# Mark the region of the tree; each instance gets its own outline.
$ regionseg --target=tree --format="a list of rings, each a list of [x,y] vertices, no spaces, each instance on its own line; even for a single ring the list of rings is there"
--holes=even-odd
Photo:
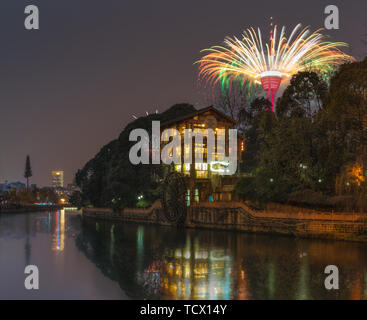
[[[80,191],[74,191],[71,195],[69,199],[69,203],[74,206],[78,208],[79,209],[83,207],[83,202],[82,195]]]
[[[213,103],[217,107],[227,114],[232,118],[237,120],[238,115],[241,109],[247,109],[248,105],[248,92],[247,88],[238,83],[234,83],[231,87],[217,88]]]
[[[75,179],[76,183],[80,188],[83,205],[91,204],[96,207],[109,207],[118,212],[125,207],[134,207],[138,205],[138,197],[142,195],[147,205],[151,204],[160,197],[156,192],[158,185],[156,174],[159,176],[159,170],[160,166],[151,164],[147,165],[140,164],[134,166],[129,159],[129,151],[131,147],[135,142],[129,140],[130,131],[136,128],[142,128],[151,133],[151,126],[152,120],[158,120],[162,122],[188,114],[192,114],[195,110],[194,106],[187,104],[178,104],[173,106],[165,112],[157,114],[153,114],[139,118],[128,124],[117,139],[112,141],[103,147],[96,156],[87,162],[84,167],[77,172]]]
[[[54,190],[53,188],[45,187],[38,190],[38,197],[40,202],[45,202],[58,203],[58,196]]]
[[[282,96],[278,101],[277,106],[277,114],[280,115],[288,114],[295,108],[304,110],[307,116],[311,117],[315,113],[322,109],[327,92],[327,84],[319,75],[314,72],[304,71],[306,72],[300,72],[293,76],[288,87],[287,87]]]
[[[30,162],[30,158],[29,155],[27,155],[26,160],[24,176],[26,178],[27,182],[27,191],[29,188],[29,179],[32,175],[32,171]]]
[[[264,99],[255,99],[248,111],[243,117],[247,128],[246,133],[247,149],[244,154],[244,162],[254,177],[249,187],[245,188],[243,184],[238,186],[239,192],[246,199],[255,199],[259,201],[274,201],[287,202],[291,193],[306,190],[317,192],[324,186],[324,171],[320,159],[325,153],[320,150],[323,146],[321,139],[325,140],[326,133],[323,127],[318,128],[319,122],[315,121],[316,115],[323,107],[323,102],[327,93],[326,83],[314,73],[308,72],[301,72],[293,77],[290,84],[277,104],[277,115],[268,110],[270,104]]]
[[[333,180],[337,194],[340,188],[338,181],[344,181],[344,176],[349,167],[355,167],[359,162],[366,177],[367,175],[367,58],[363,61],[342,65],[338,71],[331,80],[330,85],[329,93],[326,100],[326,107],[323,111],[320,118],[322,123],[326,128],[328,133],[328,152],[327,167]],[[362,191],[362,187],[357,189]]]
[[[261,149],[263,145],[263,133],[260,129],[260,123],[266,118],[272,118],[271,103],[267,99],[263,98],[255,98],[247,109],[242,109],[239,114],[239,120],[242,125],[243,131],[245,138],[245,150],[243,153],[243,159],[241,171],[243,172],[250,173],[258,166],[259,162]]]
[[[259,85],[252,86],[237,79],[237,80],[229,82],[230,81],[225,81],[221,83],[214,87],[212,95],[209,97],[208,102],[212,104],[219,109],[232,118],[238,121],[238,129],[242,129],[244,124],[241,118],[243,114],[250,111],[251,107],[250,102],[260,94],[262,89]]]

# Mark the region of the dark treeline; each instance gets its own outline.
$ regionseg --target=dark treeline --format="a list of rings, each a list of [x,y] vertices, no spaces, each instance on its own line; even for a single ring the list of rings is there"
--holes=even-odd
[[[44,203],[48,202],[53,203],[58,203],[58,197],[54,189],[48,187],[40,188],[33,187],[27,189],[23,188],[18,190],[14,188],[4,191],[0,193],[0,203],[1,207],[7,207],[35,204],[33,203],[40,202]]]
[[[86,163],[84,167],[76,173],[76,183],[80,188],[82,192],[74,192],[69,201],[73,204],[79,207],[88,205],[92,205],[98,207],[109,207],[115,210],[119,210],[125,207],[147,207],[160,197],[159,181],[164,175],[163,169],[158,165],[149,165],[145,164],[135,165],[131,164],[129,157],[129,150],[137,142],[129,142],[129,133],[136,128],[145,129],[151,135],[152,120],[158,120],[162,123],[171,119],[186,115],[195,111],[194,106],[187,104],[177,104],[162,113],[149,115],[138,119],[128,124],[121,133],[118,139],[114,140],[103,147],[95,157]]]
[[[276,115],[268,110],[269,106],[267,100],[255,98],[248,109],[240,111],[239,115],[246,124],[244,131],[246,138],[246,146],[243,169],[248,175],[239,181],[236,190],[244,200],[250,200],[259,204],[270,201],[317,207],[331,207],[352,210],[367,210],[367,88],[367,58],[365,61],[342,65],[330,80],[330,86],[314,72],[302,72],[295,75],[281,97],[277,100]]]
[[[288,203],[305,206],[335,208],[354,210],[367,210],[367,88],[367,59],[361,62],[342,65],[331,79],[329,86],[318,74],[311,72],[302,72],[295,75],[277,102],[276,113],[270,112],[270,104],[265,98],[254,98],[250,104],[243,103],[238,107],[231,105],[229,114],[236,117],[239,122],[238,126],[246,138],[245,149],[241,171],[244,175],[237,184],[236,191],[242,199],[258,205],[268,202]],[[161,167],[151,165],[132,165],[129,160],[129,151],[134,142],[128,142],[129,132],[135,128],[142,128],[150,132],[152,120],[164,121],[193,112],[194,106],[186,104],[172,106],[164,113],[142,117],[128,124],[117,139],[108,144],[76,174],[76,182],[82,191],[73,194],[71,202],[79,206],[88,205],[118,209],[137,206],[148,206],[159,197],[159,181],[157,177],[162,176]],[[221,99],[228,105],[229,99]]]

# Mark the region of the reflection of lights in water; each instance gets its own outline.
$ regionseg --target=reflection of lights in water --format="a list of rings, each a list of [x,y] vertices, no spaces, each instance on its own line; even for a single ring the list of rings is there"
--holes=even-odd
[[[302,258],[301,262],[298,287],[297,294],[297,298],[295,299],[302,300],[308,299],[309,295],[308,293],[309,289],[309,283],[308,279],[310,279],[309,274],[307,258]]]
[[[181,250],[180,249],[176,249],[175,252],[175,256],[176,258],[180,258],[182,255]]]
[[[248,287],[246,273],[244,269],[241,269],[240,272],[240,279],[238,283],[238,289],[237,298],[241,300],[246,300],[249,298],[248,295]]]
[[[158,259],[153,261],[151,265],[145,269],[141,276],[144,280],[145,290],[152,292],[159,293],[160,298],[161,296],[171,299],[230,299],[233,273],[232,259],[227,254],[225,250],[221,249],[208,250],[207,248],[200,248],[199,241],[197,237],[193,240],[187,235],[185,246],[177,248],[166,248],[164,252],[163,261]],[[142,235],[144,230],[138,228],[137,234],[138,242],[138,250],[143,248]]]
[[[268,286],[269,298],[272,299],[273,299],[275,290],[275,277],[274,264],[272,263],[269,264],[268,279]]]
[[[63,209],[55,213],[56,217],[55,221],[56,227],[56,229],[54,237],[54,241],[53,250],[59,251],[63,251],[64,250],[65,236],[65,209],[64,211]]]
[[[163,263],[159,272],[153,267],[155,262],[148,268],[144,272],[145,277],[153,277],[154,272],[160,275],[160,295],[173,299],[229,299],[232,280],[232,263],[231,258],[226,255],[224,250],[210,250],[200,248],[198,239],[194,239],[194,244],[192,247],[190,239],[186,239],[186,244],[184,248],[170,249],[166,249]]]
[[[139,226],[137,230],[137,245],[138,249],[143,249],[143,248],[144,242],[143,244],[144,236],[144,228],[143,226]]]
[[[112,265],[113,263],[113,259],[115,248],[115,238],[114,231],[115,225],[112,225],[110,231],[110,260]]]
[[[189,278],[191,273],[190,268],[191,270],[189,262],[185,262],[184,265],[184,271],[185,269],[184,273],[184,277],[186,278]]]
[[[363,295],[361,280],[359,277],[354,281],[354,282],[351,289],[351,295],[350,299],[353,300],[361,300]]]
[[[144,245],[144,226],[139,226],[137,229],[137,273],[139,277],[142,272],[143,264]]]
[[[365,298],[366,294],[364,286],[366,283],[366,273],[363,280],[363,275],[360,273],[353,273],[353,278],[351,278],[351,285],[350,283],[351,288],[350,297],[347,299],[356,300],[361,300]],[[340,272],[339,275],[340,277]]]
[[[184,250],[184,256],[186,259],[190,259],[191,257],[191,252],[190,254],[191,248],[191,239],[189,234],[186,239],[186,244]]]

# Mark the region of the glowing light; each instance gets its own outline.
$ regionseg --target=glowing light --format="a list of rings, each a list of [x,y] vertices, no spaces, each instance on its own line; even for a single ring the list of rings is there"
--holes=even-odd
[[[56,220],[55,218],[56,228],[55,233],[53,239],[53,250],[59,251],[63,251],[64,250],[65,240],[65,209],[64,211],[63,209],[56,213]]]
[[[359,186],[361,185],[361,183],[365,181],[365,177],[363,173],[363,169],[361,165],[359,164],[355,164],[351,169],[349,173],[355,183]]]
[[[301,24],[298,24],[291,33],[288,40],[285,36],[285,26],[282,27],[278,40],[277,35],[278,29],[276,24],[271,32],[270,43],[264,43],[260,29],[250,28],[243,32],[242,39],[227,37],[224,42],[224,46],[214,46],[202,52],[209,52],[198,61],[199,67],[199,76],[206,78],[210,84],[220,83],[222,87],[229,86],[235,81],[239,81],[244,85],[255,86],[261,83],[268,98],[272,97],[272,108],[274,112],[274,98],[281,82],[301,71],[316,71],[326,79],[335,67],[347,62],[356,60],[342,51],[338,47],[346,47],[347,43],[324,41],[325,36],[320,33],[321,29],[311,33],[308,27],[301,29]]]
[[[243,139],[241,142],[241,151],[244,151],[245,150],[244,141]]]
[[[255,78],[259,77],[263,78],[264,77],[274,76],[275,77],[281,77],[284,75],[281,72],[277,71],[266,71],[264,72],[263,72],[255,77]]]
[[[210,167],[211,171],[216,172],[224,173],[227,169],[228,171],[229,163],[230,162],[223,161],[213,161],[210,163]]]

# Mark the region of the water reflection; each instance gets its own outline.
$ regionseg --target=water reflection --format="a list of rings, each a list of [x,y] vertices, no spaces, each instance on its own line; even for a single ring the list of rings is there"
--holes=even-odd
[[[65,242],[65,210],[63,209],[59,211],[58,211],[53,215],[54,219],[55,226],[55,230],[53,238],[52,245],[53,250],[58,251],[62,251],[64,250]],[[48,219],[49,223],[51,222],[50,218],[49,220]]]
[[[62,210],[57,212],[8,215],[0,213],[0,298],[115,298],[162,299],[367,299],[367,244],[337,241],[310,240],[210,230],[179,229],[166,227],[88,220]],[[42,271],[42,287],[36,292],[24,291],[24,266],[35,263]],[[332,264],[338,266],[340,278],[339,290],[327,291],[324,287],[325,267]]]
[[[81,233],[81,219],[78,214],[62,210],[54,212],[49,212],[10,214],[0,214],[0,299],[115,299],[128,298],[119,287],[117,283],[104,276],[96,265],[86,258],[85,251],[81,252],[76,246],[76,236]],[[40,290],[24,290],[24,267],[31,264],[38,266],[40,273]],[[112,226],[111,231],[111,245],[109,249],[111,256],[110,264],[113,262],[114,243]]]
[[[186,247],[177,249],[167,248],[162,256],[162,260],[156,259],[144,270],[143,278],[148,281],[151,276],[156,279],[159,274],[161,294],[165,296],[171,296],[178,299],[228,299],[230,296],[231,280],[231,271],[232,263],[231,258],[227,255],[223,249],[214,249],[200,248],[197,237],[192,244],[190,236],[187,236]]]
[[[99,221],[97,226],[94,221],[86,219],[81,233],[77,239],[77,245],[102,271],[106,275],[119,283],[121,288],[132,298],[165,299],[366,299],[367,279],[367,259],[366,244],[315,240],[303,240],[281,237],[203,230],[178,229],[166,227],[105,222]],[[325,274],[323,269],[330,264],[338,265],[340,272],[340,291],[327,291],[324,287]]]

